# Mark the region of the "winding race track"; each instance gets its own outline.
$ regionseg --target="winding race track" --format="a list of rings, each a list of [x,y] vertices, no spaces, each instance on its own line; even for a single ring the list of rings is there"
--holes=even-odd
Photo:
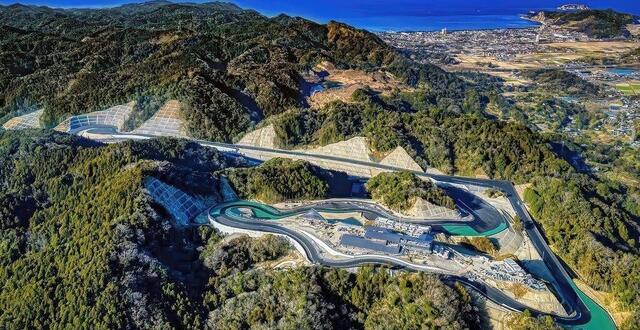
[[[464,201],[468,208],[463,210],[473,215],[473,221],[463,224],[474,230],[470,234],[492,235],[506,228],[504,217],[492,207],[487,207],[483,201],[461,188],[455,188],[471,185],[497,189],[503,192],[518,216],[522,219],[525,230],[553,278],[551,284],[569,317],[552,316],[556,321],[572,329],[615,329],[615,324],[609,315],[599,306],[578,289],[567,272],[548,246],[533,220],[525,209],[511,182],[505,181],[430,174],[417,171],[410,171],[420,177],[428,178],[445,187],[454,199]],[[226,226],[249,230],[274,233],[288,236],[301,245],[312,262],[334,267],[352,267],[365,264],[383,264],[417,270],[415,266],[396,258],[384,256],[363,256],[337,261],[323,258],[315,244],[306,236],[268,221],[247,219],[225,212],[234,208],[223,206],[212,209],[209,215],[210,219]],[[376,163],[356,160],[327,155],[310,154],[297,151],[221,143],[201,140],[192,140],[204,146],[215,148],[227,153],[240,154],[244,152],[258,152],[268,154],[274,157],[314,159],[390,171],[399,171],[404,169]],[[524,311],[526,307],[497,290],[467,279],[444,274],[445,279],[460,282],[478,291],[494,302],[514,311]],[[131,139],[149,139],[155,137],[141,134],[118,133],[111,129],[86,127],[73,133],[82,135],[87,134],[92,138],[107,142]],[[330,202],[334,203],[311,206],[335,212],[358,209],[384,216],[385,212],[370,206],[360,204],[337,202]],[[446,220],[440,221],[436,220],[432,225],[441,227],[445,231],[452,231],[451,222]],[[258,212],[267,211],[276,215],[282,215],[282,211],[272,208],[257,207]],[[434,268],[427,271],[443,273],[440,269]],[[533,314],[542,314],[534,311]]]
[[[374,203],[352,199],[334,199],[318,202],[286,210],[281,210],[268,205],[243,200],[220,204],[214,207],[211,212],[217,215],[223,214],[233,216],[233,212],[239,208],[248,208],[252,210],[256,218],[267,220],[273,220],[302,214],[312,210],[333,213],[362,212],[367,219],[373,219],[380,217],[405,222],[418,222],[415,220],[399,217]],[[474,195],[457,188],[447,188],[450,194],[456,190],[455,198],[465,201],[466,206],[464,211],[471,213],[473,217],[466,217],[467,220],[437,219],[418,221],[422,224],[428,225],[440,232],[444,232],[453,236],[491,236],[508,228],[506,217],[491,205]],[[479,218],[479,214],[484,215]]]
[[[278,224],[278,219],[303,214],[312,210],[331,213],[344,213],[357,212],[400,220],[389,212],[372,203],[353,201],[326,201],[309,204],[291,209],[283,210],[267,205],[250,201],[240,200],[219,204],[211,208],[208,214],[210,221],[219,223],[225,226],[239,229],[284,235],[292,239],[302,247],[307,259],[313,263],[331,267],[350,268],[370,264],[386,265],[397,268],[403,268],[415,271],[426,271],[442,275],[444,280],[451,282],[460,282],[482,294],[487,298],[509,310],[521,312],[529,308],[498,290],[483,283],[465,278],[451,273],[441,268],[414,264],[392,256],[376,255],[363,255],[340,259],[324,257],[321,247],[306,235]],[[556,316],[556,320],[571,323],[578,321],[576,317],[562,318]],[[250,218],[242,215],[239,209],[250,209],[254,215]],[[439,224],[443,225],[456,220],[434,220],[428,224]],[[500,221],[491,220],[494,225],[500,226]],[[543,315],[543,313],[532,310],[533,315]],[[474,219],[472,223],[480,220]],[[486,232],[491,232],[490,227]]]
[[[209,220],[229,227],[285,235],[295,241],[304,249],[307,259],[314,263],[332,267],[349,268],[370,264],[385,265],[409,269],[415,271],[427,271],[443,275],[443,280],[461,282],[483,294],[489,299],[512,311],[524,311],[527,307],[505,295],[501,291],[484,285],[484,284],[451,274],[446,270],[436,267],[412,264],[401,259],[390,256],[372,255],[355,256],[339,260],[325,258],[316,244],[307,236],[298,232],[279,225],[272,221],[256,220],[240,216],[234,211],[238,208],[250,208],[259,213],[260,208],[271,209],[267,212],[277,211],[281,217],[304,213],[312,208],[317,210],[326,211],[321,207],[315,204],[289,211],[280,211],[274,208],[262,205],[254,208],[258,203],[240,201],[213,207],[209,212]],[[344,204],[337,212],[370,211],[365,209],[360,209]]]

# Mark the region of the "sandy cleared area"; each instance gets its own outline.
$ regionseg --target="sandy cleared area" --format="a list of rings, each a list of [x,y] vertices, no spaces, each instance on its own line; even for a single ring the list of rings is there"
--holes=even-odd
[[[530,68],[535,68],[539,66],[539,64],[526,62],[520,63],[517,58],[513,61],[501,61],[492,56],[468,55],[460,54],[455,57],[461,63],[451,67],[449,69],[464,70],[478,70],[484,72],[495,71],[495,69],[514,70],[518,70]],[[487,66],[490,62],[492,67]]]
[[[13,129],[39,128],[40,128],[40,123],[39,119],[43,112],[43,110],[38,110],[33,112],[20,116],[9,119],[4,125],[3,123],[3,128],[8,130]]]
[[[135,133],[159,136],[185,137],[187,136],[180,114],[181,103],[177,100],[168,100],[153,116],[139,127],[133,131]]]
[[[273,125],[269,125],[250,132],[245,135],[241,139],[237,144],[262,147],[271,148],[276,148],[276,133]]]
[[[324,62],[314,68],[315,71],[325,71],[328,75],[325,80],[338,83],[342,85],[340,88],[331,88],[316,93],[309,97],[309,104],[313,107],[320,107],[328,103],[338,100],[349,102],[354,91],[360,88],[368,87],[375,91],[383,94],[387,94],[397,88],[404,90],[411,88],[402,82],[391,74],[383,71],[367,72],[360,70],[345,70],[337,69],[332,63]]]
[[[530,81],[514,75],[513,71],[551,67],[558,67],[570,62],[589,61],[593,59],[616,58],[640,47],[640,41],[629,40],[627,41],[604,41],[562,42],[545,44],[545,49],[534,53],[518,55],[509,60],[499,60],[495,57],[478,55],[458,54],[455,58],[461,63],[451,66],[447,66],[447,70],[458,71],[465,71],[469,70],[482,72],[505,79],[506,84],[517,85],[529,84]],[[634,28],[640,31],[640,26]]]

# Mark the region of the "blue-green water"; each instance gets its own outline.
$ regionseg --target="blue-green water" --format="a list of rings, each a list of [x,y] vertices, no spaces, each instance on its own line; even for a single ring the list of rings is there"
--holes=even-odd
[[[622,76],[629,76],[634,74],[638,72],[637,70],[630,68],[610,68],[612,69],[608,69],[607,71],[614,74]]]

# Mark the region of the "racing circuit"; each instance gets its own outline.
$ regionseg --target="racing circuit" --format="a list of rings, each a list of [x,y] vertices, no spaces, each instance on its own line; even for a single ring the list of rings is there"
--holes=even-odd
[[[551,284],[555,293],[569,316],[565,317],[553,316],[556,321],[568,328],[577,329],[615,329],[615,325],[608,313],[578,289],[567,272],[546,243],[536,224],[525,209],[511,182],[496,180],[461,177],[433,174],[416,171],[410,171],[419,177],[431,180],[444,188],[457,202],[462,200],[467,207],[462,210],[473,216],[473,220],[467,222],[454,224],[446,221],[433,220],[434,229],[454,235],[473,236],[492,235],[505,229],[508,225],[503,215],[479,198],[473,199],[473,195],[463,189],[467,185],[492,188],[502,191],[523,223],[525,231],[553,277]],[[468,279],[447,274],[436,267],[419,267],[396,257],[377,255],[364,255],[338,261],[324,259],[319,252],[315,242],[305,235],[278,225],[273,221],[243,218],[228,212],[239,206],[222,204],[210,210],[209,219],[229,227],[272,233],[287,236],[301,246],[309,260],[314,263],[334,267],[345,267],[349,268],[365,264],[381,264],[418,271],[428,271],[441,274],[445,280],[460,282],[484,295],[489,299],[512,311],[524,311],[527,307],[496,289]],[[273,158],[278,157],[297,159],[336,164],[353,168],[363,168],[390,171],[407,170],[388,165],[321,154],[311,154],[293,150],[285,150],[252,146],[231,144],[191,139],[202,146],[215,148],[226,153],[255,159],[256,154]],[[67,132],[80,135],[96,140],[109,143],[131,140],[141,140],[155,138],[156,136],[136,132],[120,133],[113,126],[99,125],[79,127]],[[366,214],[389,216],[388,212],[365,203],[333,201],[329,203],[315,204],[308,206],[331,212],[344,212],[348,210],[359,210]],[[281,211],[269,206],[241,204],[245,207],[249,206],[256,214],[267,218],[283,216],[289,212],[303,212],[304,209]],[[534,316],[542,313],[533,311]]]
[[[516,213],[522,220],[525,231],[553,277],[552,286],[568,316],[567,317],[553,316],[555,321],[573,329],[616,329],[615,325],[609,314],[601,307],[578,289],[568,273],[546,243],[535,223],[526,210],[512,183],[508,181],[440,175],[414,171],[409,171],[420,177],[435,181],[440,186],[460,186],[471,185],[496,189],[503,192]],[[310,261],[318,264],[335,267],[352,267],[365,264],[381,264],[413,269],[401,260],[397,262],[394,258],[375,256],[363,256],[348,262],[333,263],[320,258],[317,250],[309,239],[296,232],[266,221],[241,219],[224,215],[213,217],[209,218],[231,227],[285,235],[301,245]],[[311,154],[293,150],[285,150],[191,139],[202,146],[215,148],[226,153],[254,158],[255,153],[268,154],[275,157],[312,160],[316,159],[355,166],[374,168],[387,171],[399,171],[404,169],[382,164],[343,158],[329,155]],[[155,136],[129,133],[119,133],[112,128],[104,127],[84,127],[73,132],[77,134],[104,142],[118,142],[123,140],[156,138]],[[511,310],[518,311],[531,310],[515,300],[508,297],[496,289],[462,278],[448,277],[452,280],[457,280],[481,293],[491,300]],[[497,228],[490,225],[495,223],[494,217],[487,213],[487,209],[479,208],[474,211],[474,217],[482,222],[485,228]],[[453,199],[459,199],[461,195],[456,195],[454,190]],[[541,314],[534,310],[532,314]]]
[[[615,329],[614,322],[607,312],[578,289],[569,275],[548,245],[524,206],[511,182],[507,181],[438,175],[412,171],[417,176],[433,180],[441,185],[472,185],[496,189],[503,192],[518,216],[522,219],[525,230],[546,266],[554,278],[550,283],[569,317],[552,316],[556,322],[575,329]],[[352,267],[365,264],[383,264],[412,269],[404,262],[384,257],[362,257],[342,263],[334,263],[321,259],[309,239],[295,232],[274,224],[263,221],[258,222],[242,221],[235,217],[222,216],[215,219],[233,227],[281,234],[288,236],[303,246],[308,257],[312,262],[333,267]],[[367,166],[389,171],[398,171],[403,169],[381,164],[343,158],[327,155],[311,155],[291,150],[283,150],[196,140],[200,145],[216,148],[224,152],[245,155],[250,155],[256,151],[263,153],[272,153],[274,157],[301,159],[318,158],[325,160],[345,163],[354,166]],[[527,308],[517,301],[508,297],[498,290],[467,279],[451,276],[450,280],[457,280],[466,285],[473,288],[491,300],[511,310],[523,311]],[[474,210],[474,217],[481,222],[485,230],[496,228],[495,219],[490,212],[491,208],[478,208]],[[453,198],[460,198],[462,190],[455,190]],[[542,313],[533,311],[536,315]]]

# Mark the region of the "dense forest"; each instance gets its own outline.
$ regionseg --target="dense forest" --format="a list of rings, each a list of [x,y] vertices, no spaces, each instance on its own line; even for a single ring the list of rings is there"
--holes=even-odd
[[[50,328],[77,328],[110,329],[118,328],[245,329],[250,328],[377,329],[383,323],[393,328],[429,328],[466,329],[479,323],[467,291],[460,286],[447,286],[434,275],[405,273],[393,276],[384,268],[365,267],[353,273],[338,269],[312,267],[278,270],[257,266],[291,253],[287,240],[268,235],[256,240],[245,236],[223,240],[221,235],[209,226],[175,227],[165,212],[148,197],[143,188],[144,176],[156,176],[185,190],[195,185],[180,175],[180,168],[217,182],[213,172],[238,164],[215,151],[189,142],[169,139],[102,145],[77,137],[51,131],[0,132],[1,221],[0,226],[0,329]],[[199,194],[214,194],[202,185]]]
[[[67,10],[18,5],[0,6],[0,98],[0,118],[37,108],[44,108],[43,123],[49,128],[72,114],[85,113],[143,98],[178,99],[184,106],[182,115],[190,134],[195,137],[228,142],[262,119],[282,112],[287,108],[305,105],[301,73],[322,61],[328,61],[341,68],[357,68],[365,70],[385,70],[414,86],[420,85],[430,88],[439,99],[462,99],[466,85],[463,81],[435,66],[417,64],[402,56],[371,33],[334,22],[322,25],[306,20],[282,15],[272,18],[227,3],[177,4],[166,2],[151,2],[107,9],[85,10]]]
[[[625,310],[633,314],[623,328],[628,329],[637,329],[640,325],[640,311],[637,306],[640,301],[640,255],[638,249],[639,227],[638,216],[636,207],[638,192],[611,182],[599,182],[582,175],[574,174],[563,179],[544,177],[534,179],[532,186],[525,191],[525,199],[533,216],[542,226],[545,235],[553,249],[559,253],[560,257],[577,271],[580,277],[596,289],[613,293],[616,300],[620,302]]]
[[[404,147],[424,168],[435,167],[449,174],[473,175],[479,171],[492,177],[524,182],[541,173],[561,173],[570,169],[570,165],[554,156],[542,137],[532,132],[526,127],[515,122],[501,122],[493,120],[484,115],[482,99],[475,93],[468,94],[462,107],[455,105],[434,105],[430,102],[429,93],[421,90],[413,92],[400,92],[388,97],[381,97],[366,90],[356,90],[350,103],[340,102],[331,103],[318,110],[300,109],[290,111],[272,120],[279,144],[284,148],[310,144],[325,144],[360,135],[367,137],[373,152],[383,154],[391,151],[398,146]]]
[[[638,63],[640,60],[640,47],[636,49],[628,52],[629,53],[624,54],[620,60],[621,62],[626,63]]]
[[[506,323],[506,326],[512,329],[540,330],[559,330],[563,329],[563,328],[553,323],[552,317],[546,317],[538,318],[532,317],[529,311],[524,312],[508,319]]]
[[[572,73],[559,69],[538,69],[536,70],[530,70],[523,72],[523,76],[534,82],[534,89],[538,90],[545,93],[551,93],[557,96],[567,95],[581,97],[599,95],[600,91],[599,87]]]
[[[1,259],[0,328],[53,328],[57,327],[118,328],[147,324],[170,325],[192,312],[190,307],[182,304],[186,292],[182,285],[170,278],[169,271],[160,260],[149,256],[149,251],[164,245],[162,238],[171,235],[166,230],[167,222],[156,209],[142,189],[142,181],[145,175],[155,175],[162,171],[161,165],[167,161],[177,167],[206,162],[207,166],[191,168],[207,172],[231,165],[218,153],[183,141],[165,140],[104,146],[73,136],[49,132],[5,132],[0,134],[0,176],[2,213],[0,255]]]
[[[328,197],[329,183],[324,179],[325,175],[320,173],[325,171],[304,161],[295,161],[279,158],[274,158],[255,167],[249,168],[237,168],[225,170],[222,175],[226,175],[233,188],[241,198],[258,200],[267,203],[276,203],[289,200],[310,200]]]
[[[606,38],[629,37],[630,33],[627,28],[627,24],[633,24],[634,20],[633,15],[616,12],[610,9],[608,10],[590,10],[568,11],[544,11],[545,23],[575,30],[584,33],[593,38]]]
[[[447,195],[445,191],[431,182],[420,179],[414,174],[407,171],[403,172],[380,173],[366,182],[366,189],[371,195],[373,199],[381,202],[386,206],[395,211],[406,211],[414,205],[417,198],[421,198],[435,205],[442,206],[451,209],[456,209],[455,201]]]

